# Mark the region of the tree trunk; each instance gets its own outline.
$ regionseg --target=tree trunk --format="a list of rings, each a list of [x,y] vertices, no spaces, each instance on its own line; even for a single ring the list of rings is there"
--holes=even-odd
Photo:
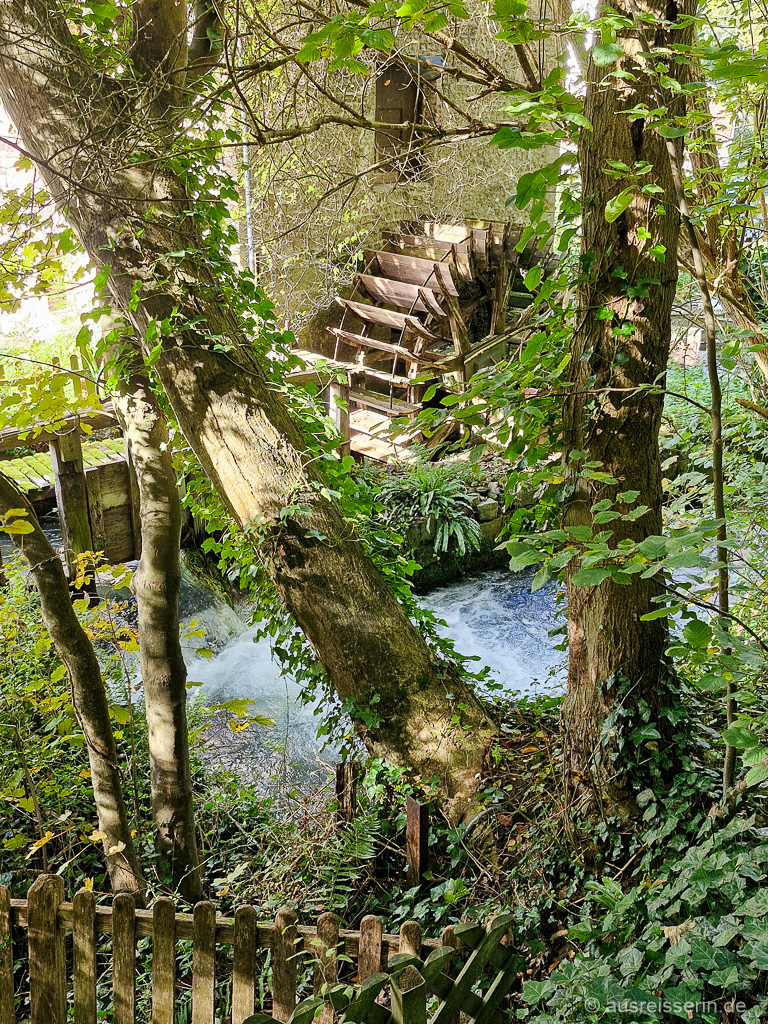
[[[680,224],[665,142],[641,120],[631,120],[624,112],[636,106],[659,107],[659,100],[641,54],[643,47],[633,30],[625,30],[620,68],[631,73],[625,80],[605,76],[608,69],[589,63],[585,112],[593,128],[580,134],[584,272],[570,358],[576,378],[564,408],[566,482],[569,488],[564,525],[613,530],[612,546],[627,538],[635,542],[662,532],[662,491],[658,439],[664,396],[643,389],[657,385],[663,389],[671,339],[671,312],[677,280],[676,254]],[[575,568],[568,573],[569,662],[568,689],[563,712],[570,771],[579,784],[589,782],[612,811],[631,814],[635,806],[631,781],[625,773],[627,733],[638,727],[638,712],[647,704],[651,722],[663,733],[660,715],[669,682],[665,651],[667,640],[666,618],[641,622],[641,616],[653,610],[662,585],[656,577],[627,576],[625,585],[610,578],[595,586],[575,585]],[[649,510],[634,521],[614,519],[607,528],[593,522],[593,504],[627,491],[638,491],[637,502]],[[609,161],[621,161],[632,170],[638,161],[647,161],[653,169],[633,182],[605,174]],[[635,190],[630,205],[611,223],[609,202],[631,185]],[[643,3],[644,12],[674,22],[682,11],[674,5]],[[656,28],[655,47],[686,42],[686,31]],[[596,461],[614,483],[593,479],[584,465]],[[661,244],[666,248],[663,262],[657,261],[648,249]],[[643,194],[640,189],[651,183],[664,191],[656,195]],[[602,734],[612,712],[616,712],[608,737]],[[632,19],[631,10],[618,12]]]
[[[383,721],[365,736],[371,750],[396,764],[410,766],[425,783],[436,775],[457,816],[474,790],[493,729],[470,688],[437,662],[334,503],[322,494],[322,481],[310,460],[300,431],[269,386],[207,255],[182,181],[146,153],[141,134],[145,110],[132,122],[114,83],[93,73],[60,13],[42,0],[6,3],[0,15],[0,98],[52,193],[94,261],[111,261],[109,288],[119,307],[128,313],[138,336],[144,339],[148,326],[167,321],[161,353],[154,365],[183,433],[238,522],[247,527],[259,524],[269,570],[282,597],[326,669],[337,694],[365,708],[373,700]]]
[[[181,575],[180,558],[181,508],[169,446],[167,424],[147,383],[133,377],[129,387],[115,397],[115,404],[129,447],[139,484],[142,554],[130,587],[137,601],[140,662],[145,701],[151,769],[152,811],[158,849],[165,861],[171,865],[174,884],[191,904],[203,897],[196,839],[186,711],[186,669],[179,638],[178,601]]]
[[[12,535],[15,545],[28,562],[39,595],[43,622],[68,673],[75,716],[82,730],[88,752],[92,783],[105,857],[113,892],[131,892],[141,897],[145,888],[139,862],[133,844],[125,806],[106,692],[99,664],[92,646],[75,613],[62,564],[40,527],[31,504],[7,478],[0,474],[0,515],[6,516],[10,509],[26,509],[27,515],[18,521],[32,525],[33,532]]]

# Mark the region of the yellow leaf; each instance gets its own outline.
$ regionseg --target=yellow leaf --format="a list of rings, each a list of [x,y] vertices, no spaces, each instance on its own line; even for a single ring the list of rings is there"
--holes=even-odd
[[[89,878],[85,878],[83,883],[84,887],[87,891],[93,891],[93,887],[94,881],[92,877],[87,877]]]
[[[98,842],[106,839],[106,834],[100,829],[95,829],[92,834],[88,837],[91,842]]]
[[[108,855],[112,855],[120,853],[126,848],[126,844],[120,840],[118,843],[110,847],[108,851]]]
[[[82,768],[79,774],[80,778],[87,780],[91,778],[91,773],[90,769]]]

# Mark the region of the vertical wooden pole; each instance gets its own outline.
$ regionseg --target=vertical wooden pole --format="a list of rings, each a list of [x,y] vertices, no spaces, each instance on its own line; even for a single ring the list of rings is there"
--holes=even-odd
[[[360,926],[360,936],[358,958],[358,982],[361,983],[381,970],[382,942],[383,928],[381,918],[374,915],[366,915],[362,920]]]
[[[393,1024],[426,1024],[427,1020],[426,995],[426,985],[424,979],[415,967],[410,966],[405,968],[398,976],[391,979],[391,1011]]]
[[[349,393],[349,382],[341,384],[334,380],[329,384],[329,417],[333,420],[342,439],[340,446],[340,453],[342,458],[350,453]]]
[[[407,884],[412,887],[422,884],[424,872],[428,865],[428,805],[417,801],[409,795],[406,802],[406,838],[407,860]]]
[[[108,540],[103,512],[103,501],[100,480],[101,466],[96,466],[85,471],[87,505],[91,528],[92,546],[94,551],[106,552],[108,548]]]
[[[240,1024],[254,1012],[256,960],[256,945],[258,934],[257,914],[252,906],[242,906],[236,909],[234,925],[235,932],[234,941],[232,1001],[232,1024]]]
[[[272,1015],[275,1020],[286,1022],[294,1012],[296,1000],[297,974],[296,959],[298,932],[296,927],[297,917],[295,912],[285,907],[278,911],[275,920],[275,940],[272,953],[273,973],[273,981],[272,985],[273,1003]]]
[[[36,880],[28,892],[28,929],[31,1024],[66,1024],[65,943],[64,931],[58,920],[58,910],[64,899],[64,883],[60,876],[43,875]]]
[[[152,1024],[174,1024],[175,954],[175,909],[173,901],[165,896],[156,900],[153,907],[152,964]]]
[[[337,803],[336,820],[337,827],[343,827],[351,822],[355,818],[359,767],[356,762],[345,762],[337,765],[336,770],[335,790]]]
[[[441,942],[443,946],[450,946],[456,950],[460,949],[462,944],[460,939],[455,934],[455,928],[452,924],[444,928],[441,934]],[[455,971],[452,972],[451,965],[454,959],[453,956],[443,969],[443,974],[449,977],[454,977]],[[448,1024],[461,1024],[461,1014],[457,1013]]]
[[[422,927],[415,921],[407,921],[401,927],[399,935],[398,954],[409,954],[421,958],[422,934]]]
[[[96,902],[93,892],[83,889],[75,894],[73,905],[73,986],[74,1020],[75,1024],[96,1024],[97,1016],[96,986],[97,974],[95,916]]]
[[[15,1019],[14,1000],[14,966],[12,942],[10,898],[9,890],[5,886],[0,886],[0,1024],[14,1024]]]
[[[214,1017],[215,993],[215,941],[216,913],[214,905],[209,902],[198,902],[194,908],[193,923],[193,968],[192,991],[192,1024],[212,1024]]]
[[[335,984],[337,972],[337,951],[339,939],[339,919],[334,913],[324,913],[317,921],[317,939],[312,947],[315,955],[314,980],[314,994],[318,996],[329,989]],[[333,1006],[328,1003],[315,1018],[315,1024],[333,1024],[334,1016]]]
[[[70,579],[75,575],[76,555],[93,549],[93,545],[88,511],[87,488],[83,467],[82,448],[77,423],[74,429],[50,442],[49,449],[52,463],[54,487]]]
[[[125,893],[116,895],[113,901],[113,1018],[114,1024],[135,1024],[135,981],[136,959],[135,904],[133,896]]]

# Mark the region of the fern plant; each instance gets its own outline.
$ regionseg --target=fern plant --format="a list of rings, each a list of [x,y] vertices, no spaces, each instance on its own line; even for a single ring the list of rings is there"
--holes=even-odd
[[[434,535],[433,546],[436,554],[446,553],[453,547],[460,556],[480,547],[481,529],[473,515],[466,491],[469,468],[461,464],[434,464],[419,461],[409,476],[389,476],[381,483],[381,497],[384,508],[384,518],[388,525],[401,531],[418,522],[424,522]]]

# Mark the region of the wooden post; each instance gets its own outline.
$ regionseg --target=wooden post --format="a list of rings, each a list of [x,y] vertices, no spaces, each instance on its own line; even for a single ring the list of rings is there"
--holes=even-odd
[[[278,1021],[286,1022],[294,1012],[296,1000],[297,976],[296,957],[298,933],[296,926],[297,914],[289,909],[283,908],[278,911],[275,920],[275,933],[273,951],[273,972],[272,991],[273,999],[272,1018]]]
[[[428,804],[416,801],[413,797],[409,796],[406,802],[406,840],[407,862],[407,884],[411,888],[422,884],[424,872],[428,865]]]
[[[421,958],[422,933],[422,929],[418,922],[414,921],[407,921],[401,927],[399,935],[398,954],[409,954]]]
[[[114,897],[113,905],[113,1024],[135,1024],[135,978],[136,964],[135,903],[132,895],[123,893]]]
[[[64,899],[64,882],[60,876],[43,875],[36,880],[28,892],[28,933],[31,1024],[66,1024],[65,933],[58,920],[58,910]]]
[[[213,903],[202,901],[195,905],[193,915],[193,962],[192,995],[192,1024],[212,1024],[214,1019],[215,997],[215,945],[216,911]]]
[[[242,1024],[245,1019],[254,1013],[256,958],[256,946],[258,935],[258,926],[256,910],[250,906],[241,906],[235,911],[234,927],[235,931],[234,939],[232,1002],[232,1024]]]
[[[173,901],[165,896],[156,900],[153,907],[152,958],[152,1024],[174,1024],[175,954],[175,909]]]
[[[361,983],[381,970],[382,940],[383,928],[381,918],[374,915],[367,915],[361,920],[358,959],[358,982]]]
[[[339,938],[339,919],[334,913],[326,913],[321,915],[317,922],[317,938],[313,944],[313,949],[315,957],[314,978],[314,991],[315,997],[321,995],[336,983],[337,971],[337,953]],[[334,1015],[333,1006],[329,1002],[315,1018],[316,1024],[333,1024]]]
[[[424,979],[414,966],[408,966],[398,976],[391,978],[391,1001],[392,1021],[396,1024],[426,1024],[427,1019],[426,1004],[426,984]]]
[[[340,446],[340,454],[342,458],[350,453],[349,382],[341,383],[333,379],[329,386],[329,416],[333,420],[342,439]]]
[[[97,976],[95,913],[96,905],[95,897],[92,891],[82,889],[76,893],[73,902],[73,996],[75,1024],[96,1024],[97,1016],[96,983]]]
[[[77,422],[74,429],[50,442],[49,449],[52,465],[54,487],[70,579],[76,575],[76,555],[93,549],[93,545],[88,510],[87,487],[83,469],[82,448],[79,433],[79,426]]]
[[[355,762],[346,762],[336,765],[336,775],[335,788],[337,804],[336,815],[336,823],[339,828],[346,826],[354,819],[356,810],[357,786],[359,771],[359,765]]]
[[[14,966],[12,942],[10,893],[6,887],[0,885],[0,1024],[14,1024],[15,1020],[14,999]]]

